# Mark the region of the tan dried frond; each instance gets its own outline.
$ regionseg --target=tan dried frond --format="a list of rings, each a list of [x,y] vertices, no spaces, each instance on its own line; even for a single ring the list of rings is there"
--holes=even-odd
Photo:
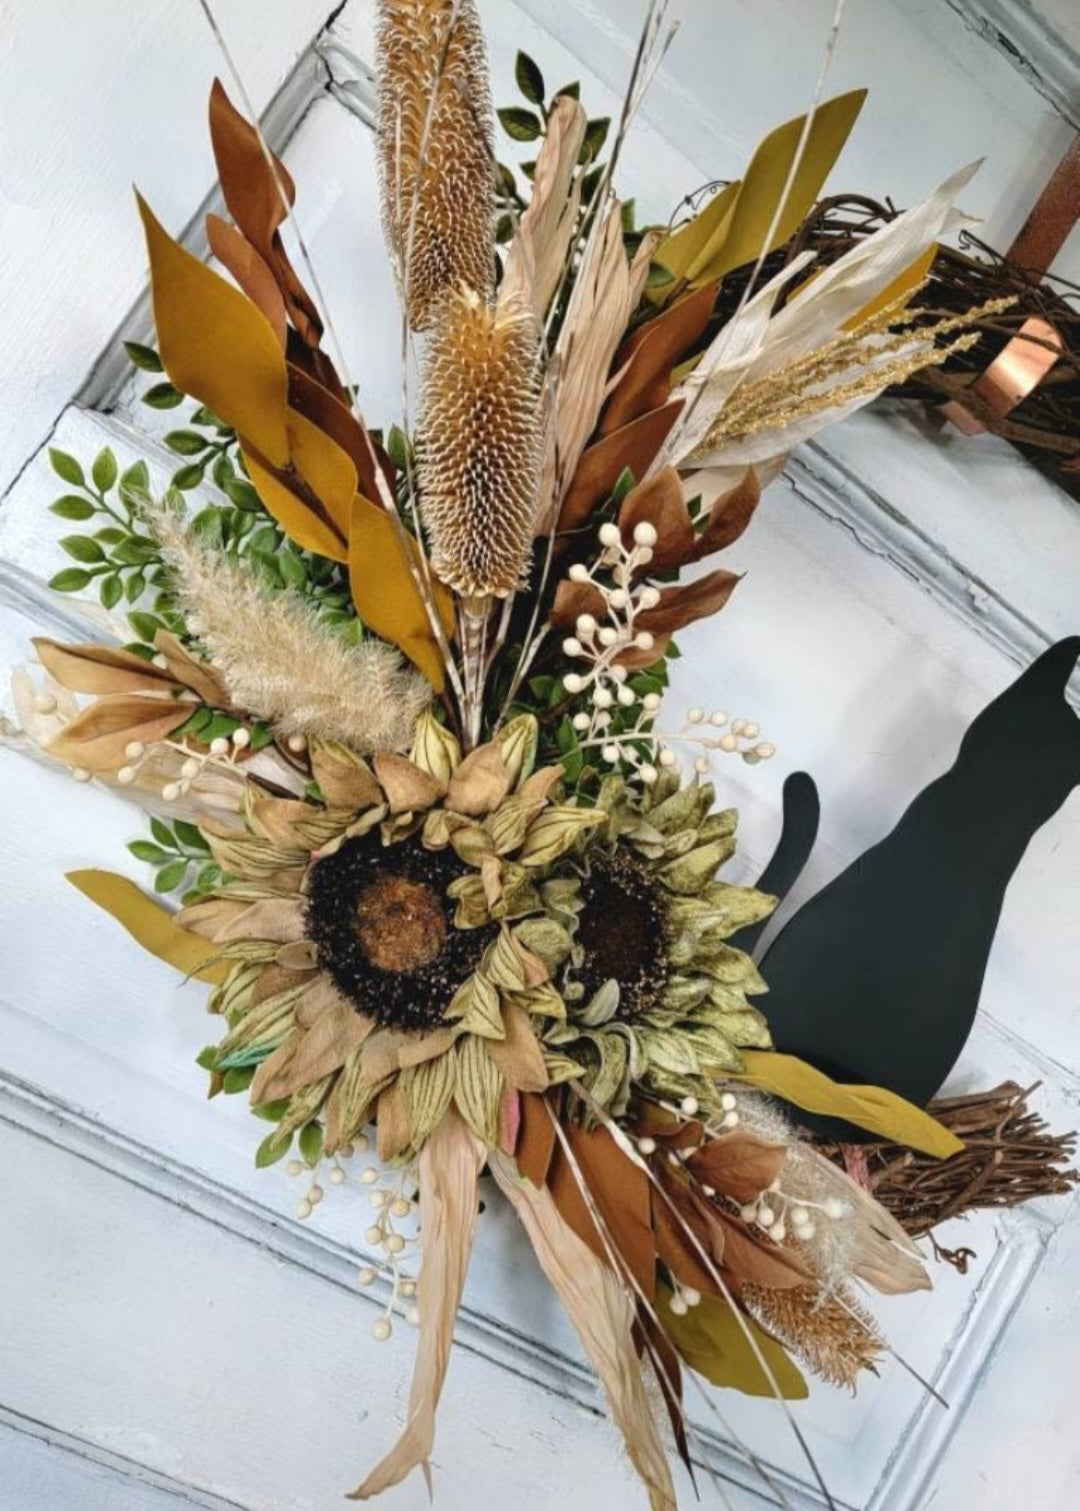
[[[175,591],[192,633],[196,634],[234,704],[271,723],[282,736],[296,734],[343,742],[359,752],[406,749],[412,741],[415,721],[430,700],[431,687],[424,677],[408,668],[395,648],[375,639],[349,646],[338,631],[320,622],[314,609],[297,592],[269,590],[254,572],[240,560],[203,547],[178,514],[166,507],[145,503],[139,507],[162,546],[163,556],[174,576]]]
[[[465,598],[504,597],[524,582],[536,521],[541,453],[541,429],[537,363],[538,330],[531,312],[519,303],[505,301],[490,309],[474,291],[461,289],[445,301],[422,370],[419,465],[419,487],[422,518],[431,538],[433,567],[441,579]]]
[[[800,1359],[819,1379],[854,1390],[861,1370],[876,1372],[876,1364],[886,1347],[870,1313],[844,1290],[825,1296],[814,1286],[799,1286],[788,1289],[770,1289],[752,1284],[741,1287],[741,1298],[749,1314]]]
[[[412,329],[429,328],[439,299],[462,282],[486,298],[494,285],[495,167],[490,93],[484,39],[472,0],[397,0],[379,0],[376,52],[377,136],[383,223]]]

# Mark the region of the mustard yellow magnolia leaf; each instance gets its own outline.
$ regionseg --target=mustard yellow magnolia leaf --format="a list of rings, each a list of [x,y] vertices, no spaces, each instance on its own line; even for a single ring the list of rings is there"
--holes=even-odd
[[[264,506],[291,539],[302,548],[340,562],[347,560],[347,547],[318,501],[311,494],[299,472],[289,467],[274,469],[252,448],[246,445],[241,447],[245,463],[252,482]]]
[[[187,975],[213,983],[222,981],[229,967],[227,962],[207,964],[216,952],[216,946],[181,927],[170,913],[149,897],[130,880],[118,874],[98,869],[86,869],[66,873],[66,878],[85,896],[116,919],[144,949]]]
[[[841,1118],[885,1139],[943,1159],[961,1151],[965,1144],[929,1114],[887,1089],[869,1085],[841,1085],[795,1056],[770,1051],[742,1050],[743,1071],[725,1073],[727,1078],[743,1081],[756,1089],[782,1098],[807,1112]]]
[[[806,119],[804,115],[775,128],[759,145],[741,182],[722,191],[689,225],[680,229],[658,247],[653,257],[695,288],[784,244],[792,236],[814,204],[829,173],[845,143],[865,99],[866,90],[856,90],[823,103],[816,111],[799,164],[789,188],[788,181]],[[764,245],[781,199],[784,205],[771,241]],[[683,266],[676,268],[669,259],[673,256]]]
[[[659,261],[678,279],[688,277],[692,266],[708,256],[710,247],[720,248],[727,233],[731,213],[741,188],[741,181],[737,180],[730,183],[716,193],[699,213],[664,240],[654,254],[654,260]],[[661,296],[669,286],[665,285],[655,292]]]
[[[907,304],[922,287],[928,276],[939,249],[935,241],[926,251],[895,278],[871,301],[844,325],[843,330],[850,330],[895,302]]]
[[[445,680],[445,667],[422,600],[403,551],[395,525],[386,512],[357,493],[352,504],[348,555],[352,595],[360,620],[377,635],[399,646],[441,694]],[[453,599],[448,590],[435,583],[436,600],[443,629],[449,634],[453,625]],[[415,563],[419,560],[416,546],[409,546]]]
[[[245,439],[274,467],[286,466],[290,455],[287,416],[287,376],[285,358],[270,324],[257,308],[238,290],[178,244],[162,227],[144,200],[137,196],[149,253],[155,323],[162,362],[173,385],[210,408]]]
[[[676,1315],[670,1308],[671,1290],[661,1285],[657,1299],[658,1314],[665,1332],[688,1365],[716,1386],[738,1390],[748,1395],[775,1398],[776,1392],[747,1335],[753,1338],[784,1399],[805,1399],[809,1393],[805,1380],[783,1347],[743,1313],[737,1318],[732,1308],[722,1297],[706,1295],[683,1315]]]

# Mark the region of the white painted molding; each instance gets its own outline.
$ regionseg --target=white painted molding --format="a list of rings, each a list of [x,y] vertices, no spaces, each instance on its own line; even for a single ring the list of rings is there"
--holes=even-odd
[[[998,52],[1069,122],[1080,129],[1080,56],[1058,32],[1024,0],[945,0],[946,4],[961,17],[967,26]]]

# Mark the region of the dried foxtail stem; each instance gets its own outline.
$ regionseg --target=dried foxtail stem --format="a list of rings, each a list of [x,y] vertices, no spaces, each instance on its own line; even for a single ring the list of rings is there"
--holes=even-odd
[[[174,510],[145,501],[139,507],[160,543],[192,632],[197,635],[235,705],[271,722],[279,732],[341,741],[362,752],[406,749],[413,739],[416,719],[430,701],[431,689],[425,678],[408,668],[396,648],[372,639],[350,647],[335,629],[320,623],[310,604],[296,592],[270,592],[244,562],[204,547]]]
[[[854,1391],[861,1370],[876,1372],[876,1364],[887,1348],[869,1312],[844,1292],[836,1297],[823,1295],[816,1286],[800,1286],[779,1290],[744,1284],[740,1295],[750,1314],[822,1380]]]
[[[494,274],[495,170],[486,51],[473,0],[379,0],[376,65],[377,133],[383,224],[400,282],[402,299],[412,330],[428,329],[441,296],[463,283],[485,297],[491,292]]]

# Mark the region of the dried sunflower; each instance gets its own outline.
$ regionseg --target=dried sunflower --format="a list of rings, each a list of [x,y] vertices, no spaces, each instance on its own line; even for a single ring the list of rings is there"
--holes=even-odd
[[[377,1122],[379,1154],[386,1160],[415,1153],[451,1107],[488,1147],[505,1142],[519,1092],[543,1090],[550,1082],[535,1023],[565,1013],[550,976],[571,945],[559,925],[543,917],[542,877],[606,815],[552,800],[561,767],[532,772],[537,726],[528,715],[507,725],[497,739],[462,757],[456,740],[428,713],[420,722],[411,758],[383,753],[369,766],[343,746],[323,745],[312,750],[312,767],[327,807],[262,795],[249,783],[243,830],[207,826],[207,842],[229,880],[210,897],[185,908],[177,921],[216,944],[230,967],[210,1006],[228,1017],[229,1028],[213,1059],[216,1072],[256,1065],[250,1101],[282,1113],[274,1140],[284,1150],[296,1129],[321,1114],[329,1153],[346,1145],[371,1118]]]
[[[603,783],[598,806],[607,819],[569,878],[553,878],[543,887],[548,910],[573,936],[560,987],[568,1016],[545,1030],[552,1080],[563,1078],[555,1049],[584,1068],[582,1079],[594,1099],[618,1115],[626,1110],[633,1087],[681,1101],[691,1096],[706,1111],[721,1112],[716,1076],[742,1068],[740,1048],[769,1049],[772,1044],[765,1016],[748,999],[767,990],[750,956],[727,942],[730,936],[771,913],[777,899],[754,889],[716,881],[716,872],[735,853],[735,810],[713,812],[714,790],[707,782],[681,786],[677,774],[666,770],[641,798],[616,776]]]

